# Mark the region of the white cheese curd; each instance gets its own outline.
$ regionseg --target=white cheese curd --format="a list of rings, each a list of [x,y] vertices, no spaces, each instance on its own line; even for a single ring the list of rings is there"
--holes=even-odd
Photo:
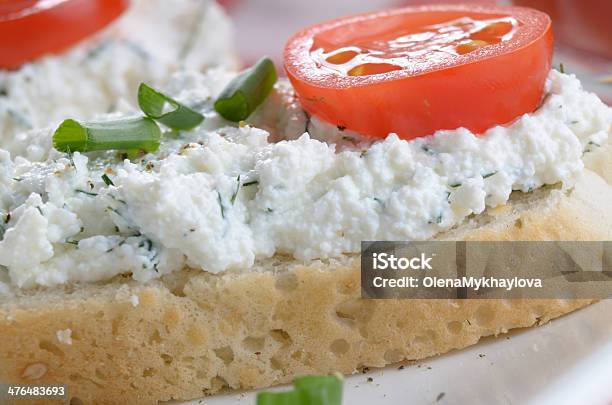
[[[70,345],[72,345],[72,330],[70,329],[66,329],[64,330],[58,330],[56,333],[56,337],[58,341],[59,342],[63,344]]]
[[[42,137],[62,120],[68,118],[91,119],[98,115],[114,111],[130,111],[135,104],[136,90],[141,81],[160,86],[171,73],[180,69],[199,69],[215,66],[233,67],[236,63],[230,22],[218,5],[212,0],[136,0],[131,2],[129,9],[120,19],[100,34],[61,54],[47,57],[28,64],[15,71],[0,71],[0,147],[9,151],[14,156],[19,155],[37,159],[45,158],[42,149],[25,141],[23,132],[32,130],[31,138]],[[50,125],[48,131],[35,130]]]
[[[249,121],[252,125],[232,126],[211,110],[212,100],[230,76],[222,71],[204,73],[180,73],[169,82],[170,93],[205,112],[206,120],[193,131],[168,134],[159,151],[135,162],[116,160],[116,152],[68,155],[40,147],[49,160],[35,163],[20,156],[11,161],[6,152],[0,152],[0,218],[4,235],[0,242],[0,264],[11,285],[25,288],[109,279],[123,272],[142,283],[187,266],[214,273],[232,269],[248,269],[256,260],[283,253],[304,261],[358,252],[361,240],[411,240],[429,238],[460,223],[469,215],[505,203],[514,189],[528,192],[547,184],[561,183],[569,188],[583,168],[582,155],[610,138],[612,111],[593,94],[583,91],[577,78],[551,71],[546,99],[536,112],[522,116],[510,125],[494,127],[478,137],[465,129],[438,131],[432,136],[405,141],[392,134],[376,142],[308,117],[297,105],[289,85],[282,83]],[[114,184],[107,186],[100,177],[105,172]]]

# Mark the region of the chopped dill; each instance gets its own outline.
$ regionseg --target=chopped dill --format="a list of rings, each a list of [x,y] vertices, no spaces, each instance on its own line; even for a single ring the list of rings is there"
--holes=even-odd
[[[258,185],[259,183],[259,181],[257,180],[252,180],[254,181],[250,181],[242,184],[242,187],[248,187],[254,185]]]
[[[225,209],[223,204],[221,195],[219,191],[217,189],[218,201],[219,207],[220,209],[221,217],[225,219]]]
[[[439,216],[432,220],[428,221],[428,224],[441,224],[442,220],[442,214],[439,215]]]
[[[358,140],[352,137],[348,136],[342,136],[342,140],[346,141],[347,142],[352,143],[354,145],[358,145]]]
[[[240,181],[241,175],[238,175],[237,179],[237,183],[236,188],[232,196],[230,201],[233,206],[238,195],[241,185]]]
[[[485,179],[486,179],[493,176],[494,175],[498,173],[498,171],[492,171],[494,172],[487,173],[482,176],[484,180]]]
[[[75,189],[75,192],[84,194],[90,196],[94,196],[94,197],[98,195],[98,193],[91,192],[80,189]]]
[[[435,155],[436,153],[435,151],[428,146],[423,144],[422,149],[426,154],[431,155]]]

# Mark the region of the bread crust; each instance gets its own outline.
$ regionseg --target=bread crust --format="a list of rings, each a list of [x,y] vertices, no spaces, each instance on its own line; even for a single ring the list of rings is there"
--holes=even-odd
[[[0,381],[13,383],[68,384],[71,396],[79,398],[86,404],[152,404],[160,400],[196,398],[228,388],[259,388],[290,381],[297,375],[334,372],[350,374],[364,367],[380,367],[405,359],[419,359],[472,345],[482,337],[506,332],[510,329],[538,325],[588,304],[590,300],[360,300],[359,256],[348,256],[338,260],[318,261],[303,265],[281,257],[261,263],[253,271],[215,275],[196,270],[186,270],[143,286],[125,278],[118,278],[109,283],[67,287],[63,290],[28,292],[0,303]],[[555,189],[543,191],[537,196],[517,200],[500,212],[492,212],[440,237],[444,239],[498,240],[609,240],[612,236],[612,188],[596,174],[586,171],[572,192]],[[72,344],[60,343],[55,332],[68,329],[72,331]],[[31,373],[33,365],[39,373]]]

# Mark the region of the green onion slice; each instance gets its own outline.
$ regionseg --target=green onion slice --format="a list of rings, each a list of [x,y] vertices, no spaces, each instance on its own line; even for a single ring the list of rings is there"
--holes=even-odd
[[[300,405],[304,404],[302,397],[300,392],[296,391],[288,391],[284,392],[264,392],[258,393],[257,398],[257,405]]]
[[[336,376],[332,375],[324,375],[322,376],[308,376],[296,378],[294,382],[294,390],[282,392],[262,392],[257,395],[257,405],[341,405],[342,399],[342,380]]]
[[[149,118],[139,117],[106,122],[88,123],[81,123],[71,119],[67,119],[58,127],[53,136],[53,146],[59,151],[69,153],[77,151],[82,152],[113,150],[142,150],[148,153],[156,151],[159,147],[162,135],[161,130],[155,122]]]
[[[294,384],[297,390],[303,392],[308,404],[313,405],[341,405],[342,399],[342,380],[334,375],[326,375],[322,376],[306,376],[295,379]]]
[[[264,57],[251,67],[238,74],[226,87],[219,96],[214,105],[215,110],[223,117],[229,121],[238,122],[244,120],[249,117],[254,110],[262,103],[272,90],[273,86],[277,79],[277,73],[273,62],[268,58]]]
[[[190,130],[196,127],[204,120],[204,116],[198,112],[186,106],[143,83],[141,83],[138,90],[138,102],[141,109],[147,116],[161,123],[174,130]]]

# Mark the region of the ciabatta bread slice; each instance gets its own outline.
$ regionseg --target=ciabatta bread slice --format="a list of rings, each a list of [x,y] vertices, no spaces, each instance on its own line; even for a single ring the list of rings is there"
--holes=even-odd
[[[583,160],[587,168],[597,173],[612,186],[612,136],[608,136],[608,144],[601,145],[601,147],[595,148],[590,152],[585,154]]]
[[[127,278],[117,278],[105,284],[74,285],[59,289],[28,290],[0,300],[0,382],[20,384],[68,384],[71,397],[81,399],[84,404],[154,404],[160,400],[196,398],[228,388],[259,388],[290,381],[297,375],[336,372],[350,374],[363,367],[379,367],[405,359],[419,359],[472,345],[484,336],[499,334],[513,328],[537,325],[588,304],[591,300],[360,300],[359,256],[353,255],[334,260],[299,263],[287,257],[279,257],[259,263],[247,272],[214,275],[195,269],[188,269],[142,286]],[[612,187],[595,173],[586,170],[572,190],[547,187],[528,194],[515,193],[507,206],[491,210],[442,235],[440,239],[485,240],[609,240],[612,236]]]

